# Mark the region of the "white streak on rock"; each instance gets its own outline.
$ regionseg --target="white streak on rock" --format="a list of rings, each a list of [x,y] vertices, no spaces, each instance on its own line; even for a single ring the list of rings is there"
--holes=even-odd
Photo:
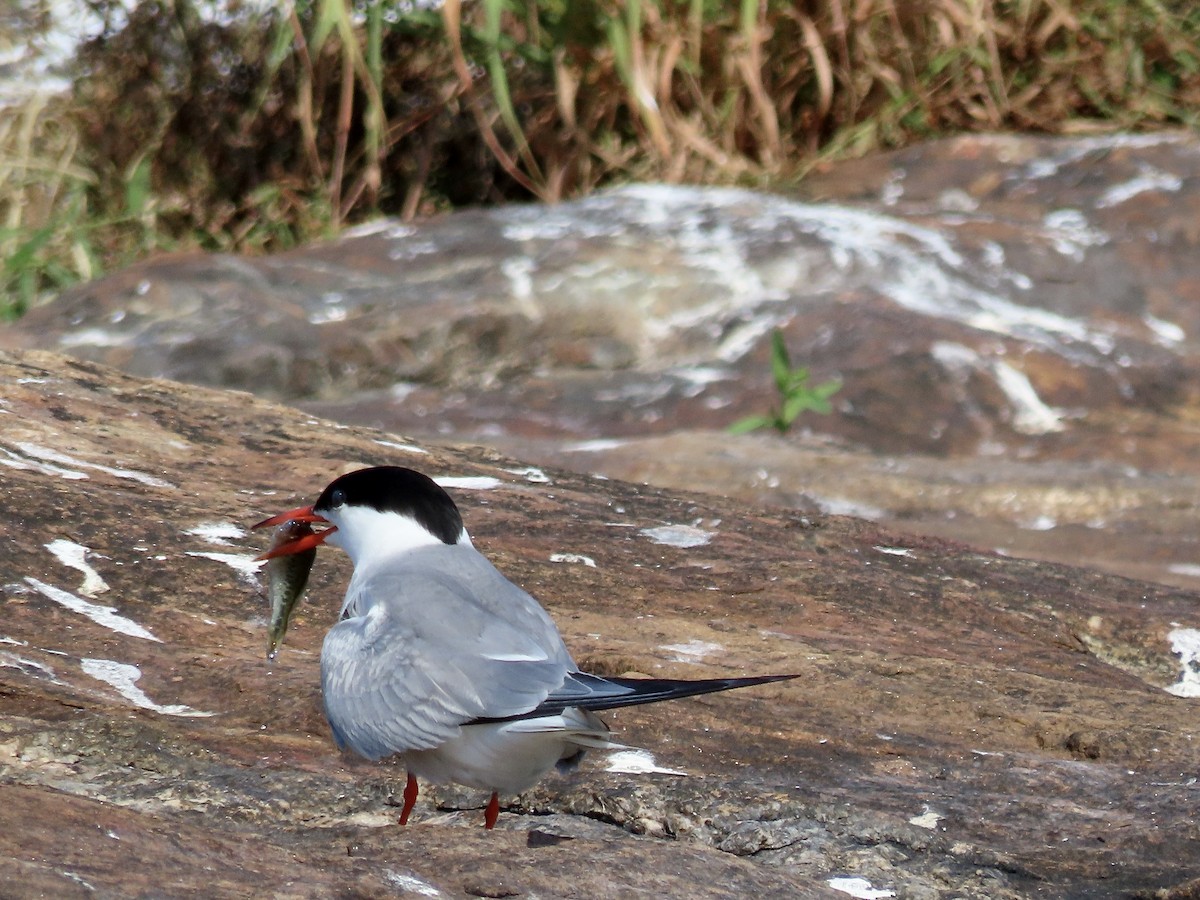
[[[385,869],[384,874],[388,882],[405,892],[428,897],[441,897],[441,892],[433,886],[410,874],[398,873],[390,869]]]
[[[566,452],[602,452],[618,448],[630,442],[620,439],[606,439],[602,438],[578,442],[565,445],[562,449]]]
[[[7,652],[0,652],[0,667],[12,668],[38,678],[44,678],[55,684],[63,684],[50,667],[36,661]]]
[[[14,469],[34,471],[71,480],[86,480],[89,476],[84,473],[30,460],[13,453],[5,448],[0,447],[0,464]]]
[[[872,887],[870,881],[861,877],[837,876],[828,879],[826,884],[833,889],[847,894],[860,900],[882,900],[896,896],[895,891],[888,889],[877,889]]]
[[[386,233],[389,238],[413,233],[414,229],[408,229],[398,228],[393,220],[386,218],[380,218],[361,223],[341,230],[339,237],[343,241],[351,239],[369,237],[381,233]],[[397,231],[401,233],[398,235],[392,233]]]
[[[248,533],[236,524],[225,522],[211,522],[199,524],[184,533],[196,536],[210,543],[225,546],[231,545],[231,541],[245,537]]]
[[[585,555],[569,553],[554,553],[549,556],[549,560],[556,563],[577,564],[581,564],[587,567],[596,568],[596,564],[593,559]]]
[[[62,334],[59,339],[59,346],[66,347],[86,346],[91,347],[117,347],[126,345],[132,340],[131,336],[117,331],[110,331],[97,327],[88,327]]]
[[[997,383],[1012,405],[1014,413],[1012,421],[1013,427],[1018,431],[1025,434],[1037,435],[1063,431],[1065,427],[1060,413],[1049,406],[1041,400],[1029,379],[1021,372],[1002,361],[993,361],[991,368]]]
[[[910,824],[923,828],[931,830],[936,829],[939,822],[943,817],[941,814],[933,811],[926,805],[922,814],[914,816],[908,820]]]
[[[80,613],[103,627],[118,633],[156,642],[162,642],[148,630],[139,624],[116,612],[115,608],[91,603],[66,591],[44,583],[27,575],[24,580],[46,597],[74,612]]]
[[[1012,424],[1015,430],[1025,434],[1046,434],[1065,430],[1061,412],[1044,403],[1026,375],[1002,360],[987,360],[971,347],[951,342],[936,342],[930,349],[932,357],[949,372],[963,378],[971,371],[990,374],[1012,406]]]
[[[539,468],[530,466],[516,469],[506,469],[505,471],[515,475],[523,477],[530,483],[547,484],[551,483],[551,479]]]
[[[815,495],[810,491],[805,492],[817,505],[822,512],[829,515],[849,516],[871,520],[878,520],[884,518],[887,514],[886,510],[854,499],[842,497],[824,497]]]
[[[1105,244],[1109,241],[1108,235],[1098,229],[1092,227],[1081,211],[1072,209],[1060,209],[1047,214],[1042,221],[1044,235],[1050,239],[1052,246],[1059,254],[1077,262],[1082,262],[1088,248]]]
[[[428,455],[428,451],[419,447],[409,444],[404,444],[391,441],[376,439],[375,443],[382,446],[408,453]]]
[[[658,766],[652,754],[642,749],[627,749],[611,753],[608,757],[605,771],[626,774],[662,774],[678,776],[688,776],[687,772]]]
[[[676,654],[675,658],[677,661],[694,662],[704,657],[722,650],[722,645],[716,643],[692,640],[685,643],[679,644],[661,645],[660,649],[666,650]]]
[[[1127,181],[1112,186],[1105,190],[1095,202],[1095,208],[1106,208],[1122,204],[1142,193],[1153,191],[1172,193],[1178,192],[1182,187],[1182,179],[1175,175],[1157,169],[1146,167],[1141,174]]]
[[[99,471],[119,478],[133,480],[151,487],[174,489],[175,485],[147,474],[131,470],[115,468],[79,460],[53,449],[27,442],[16,443],[16,448],[29,457],[44,461]]]
[[[672,525],[640,529],[640,533],[648,537],[656,543],[681,548],[690,548],[706,545],[716,536],[716,532],[711,532],[689,525]]]
[[[1175,323],[1158,318],[1146,313],[1143,317],[1143,321],[1155,335],[1158,342],[1164,346],[1174,346],[1186,340],[1186,332],[1182,327]]]
[[[64,539],[57,539],[44,545],[64,565],[75,569],[84,575],[84,580],[79,589],[80,593],[89,597],[93,597],[110,589],[98,572],[86,562],[87,547]]]
[[[254,586],[258,585],[257,575],[264,562],[246,554],[235,554],[215,552],[204,552],[188,551],[187,556],[204,558],[225,564],[233,568],[241,579]]]
[[[135,683],[141,678],[140,669],[135,665],[121,663],[106,659],[84,658],[79,662],[84,673],[111,686],[124,698],[139,707],[162,714],[180,717],[210,717],[216,713],[197,710],[189,706],[176,704],[163,706],[152,701]]]
[[[504,484],[499,479],[489,476],[438,476],[433,479],[440,487],[470,490],[488,490],[496,488]]]

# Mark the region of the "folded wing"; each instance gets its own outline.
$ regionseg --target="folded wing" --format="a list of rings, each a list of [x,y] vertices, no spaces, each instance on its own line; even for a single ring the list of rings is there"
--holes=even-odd
[[[482,719],[523,719],[560,686],[574,666],[556,631],[535,627],[545,614],[532,599],[506,581],[502,583],[516,594],[505,599],[518,606],[516,614],[498,614],[494,590],[485,605],[470,584],[424,567],[358,584],[355,607],[363,613],[339,622],[325,637],[321,662],[325,711],[338,744],[373,760],[411,749],[430,749],[457,735],[461,725]],[[521,620],[527,615],[535,619],[531,624]],[[519,607],[533,602],[533,610]]]

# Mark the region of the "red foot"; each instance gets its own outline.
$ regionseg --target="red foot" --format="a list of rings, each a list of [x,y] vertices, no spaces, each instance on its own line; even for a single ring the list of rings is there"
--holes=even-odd
[[[499,812],[499,804],[497,792],[493,792],[485,810],[485,828],[489,830],[493,829],[498,818]]]
[[[418,793],[418,785],[416,777],[410,772],[407,777],[407,782],[403,794],[404,803],[402,809],[399,819],[399,824],[403,826],[407,824],[411,812],[417,799]]]

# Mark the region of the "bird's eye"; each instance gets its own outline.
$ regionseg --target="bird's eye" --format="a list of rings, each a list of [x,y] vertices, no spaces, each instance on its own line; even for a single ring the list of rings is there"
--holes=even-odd
[[[336,509],[344,505],[346,501],[346,496],[344,490],[340,489],[335,489],[330,498],[332,507]]]

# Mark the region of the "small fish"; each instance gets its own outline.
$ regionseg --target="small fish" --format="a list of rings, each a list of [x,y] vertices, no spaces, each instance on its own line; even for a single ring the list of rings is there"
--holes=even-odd
[[[305,589],[316,554],[315,545],[310,549],[295,553],[268,558],[267,566],[269,585],[268,591],[272,607],[268,635],[268,647],[267,658],[273,661],[286,632],[291,612]],[[295,520],[288,520],[279,525],[273,532],[271,551],[314,533],[310,524]]]

